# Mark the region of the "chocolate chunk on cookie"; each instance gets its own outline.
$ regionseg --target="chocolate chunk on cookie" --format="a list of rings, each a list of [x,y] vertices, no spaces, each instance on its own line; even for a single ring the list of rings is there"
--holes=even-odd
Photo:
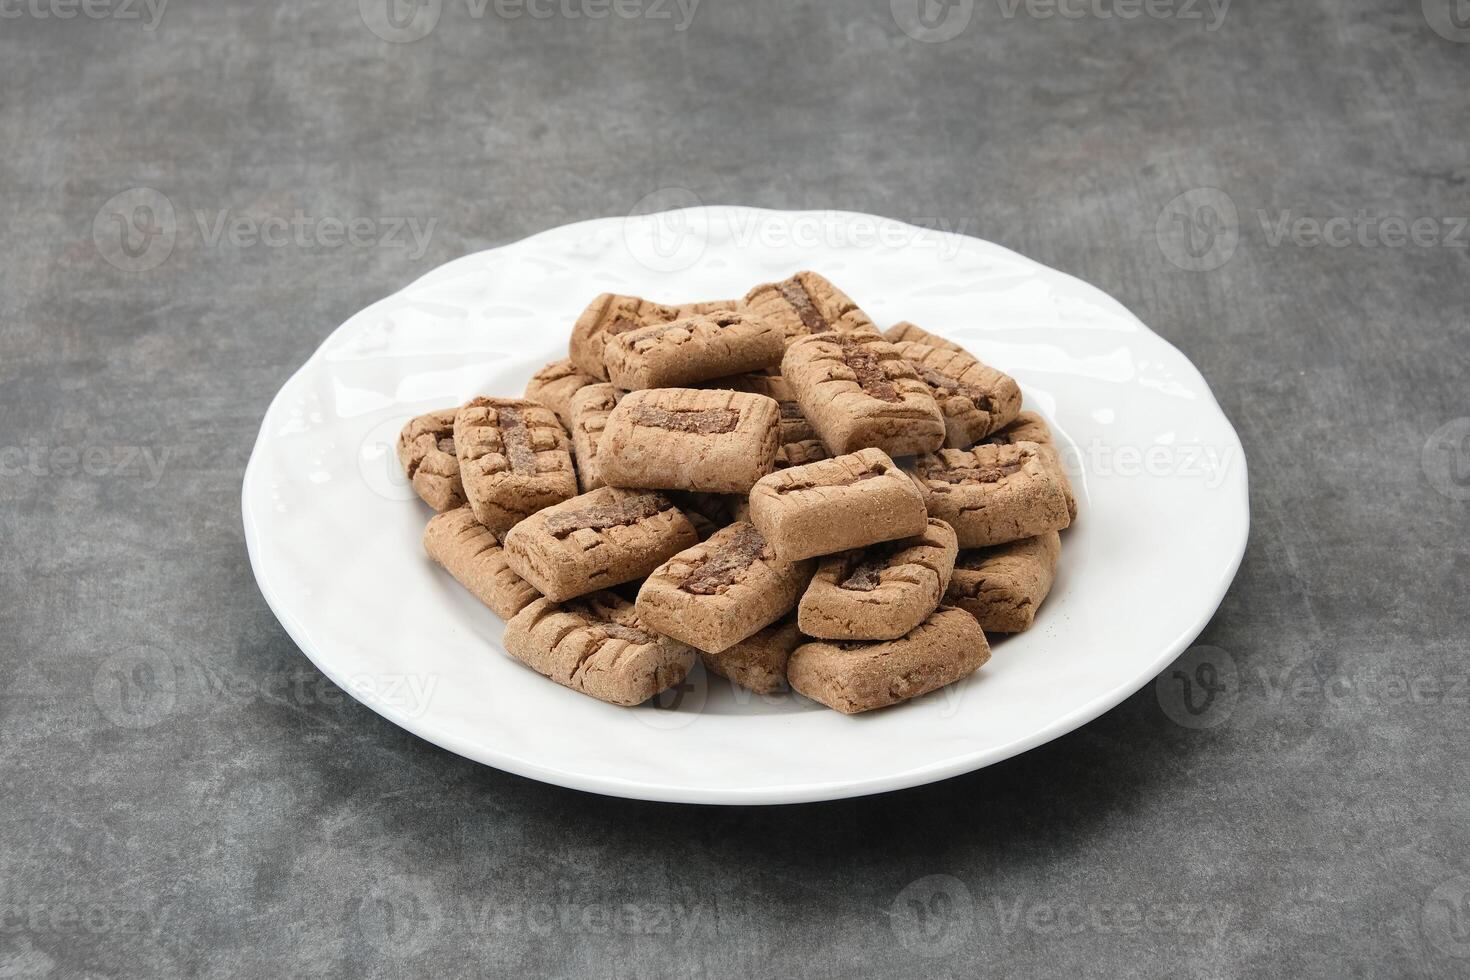
[[[841,455],[871,446],[894,456],[930,452],[943,445],[946,433],[944,419],[928,385],[921,380],[914,366],[874,331],[816,334],[797,339],[789,345],[782,363],[782,376],[787,380],[802,411],[832,453]]]
[[[576,495],[578,489],[566,433],[550,408],[528,400],[476,397],[459,409],[454,421],[454,442],[466,498],[478,520],[500,536],[528,514]]]
[[[816,431],[805,417],[788,382],[778,374],[747,373],[711,380],[697,386],[702,388],[730,390],[762,395],[777,401],[780,411],[780,444],[786,444],[819,438]]]
[[[605,344],[609,338],[650,325],[668,323],[684,317],[711,313],[740,306],[736,300],[672,305],[654,302],[633,296],[604,293],[594,299],[578,318],[574,326],[569,345],[570,359],[584,372],[604,381],[610,379],[605,363]]]
[[[790,561],[852,549],[922,533],[927,521],[922,494],[882,450],[866,449],[855,453],[779,470],[759,481],[750,492],[750,518],[772,547],[777,557]]]
[[[540,511],[514,526],[504,537],[506,559],[511,569],[552,600],[560,601],[644,577],[670,557],[698,541],[696,531],[685,515],[662,493],[603,487]]]
[[[748,292],[744,301],[744,309],[779,326],[789,341],[805,335],[855,330],[877,330],[872,321],[849,297],[828,280],[814,272],[802,271],[783,281],[758,285]]]
[[[719,390],[668,388],[633,392],[623,397],[609,417],[598,449],[598,463],[603,480],[613,486],[692,490],[722,493],[744,493],[759,479],[773,469],[777,449],[779,408],[773,400],[762,396]]]
[[[1022,393],[1014,379],[961,351],[953,351],[911,342],[901,342],[895,345],[899,353],[913,364],[921,379],[930,389],[943,414],[946,428],[945,448],[967,448],[1014,421],[1021,409]]]
[[[493,612],[504,619],[509,619],[541,595],[532,586],[509,568],[501,546],[492,532],[477,521],[468,505],[436,515],[427,525],[422,542],[428,555]]]
[[[892,705],[925,694],[967,677],[991,657],[985,634],[973,617],[962,609],[941,606],[905,637],[875,642],[847,641],[816,641],[800,645],[790,657],[787,674],[789,683],[799,693],[848,715]]]
[[[694,664],[695,651],[642,625],[630,602],[606,590],[561,603],[544,598],[532,602],[507,623],[503,643],[510,654],[535,671],[564,686],[609,703],[625,706],[637,705],[683,680]]]
[[[915,459],[909,471],[924,498],[929,514],[947,522],[954,528],[961,548],[988,547],[1065,528],[1070,522],[1066,497],[1061,482],[1042,457],[1041,449],[1036,443],[1018,443],[1010,446],[984,445],[968,450],[947,449]]]
[[[937,348],[969,354],[961,345],[925,330],[908,321],[901,321],[883,331],[883,335],[890,343],[914,342]]]
[[[582,371],[569,358],[549,363],[535,373],[528,382],[524,394],[524,398],[544,405],[552,410],[566,429],[570,431],[572,427],[572,418],[570,407],[572,397],[582,388],[598,382],[597,378]]]
[[[746,638],[789,612],[812,576],[815,564],[810,561],[780,561],[754,525],[742,522],[725,527],[706,540],[673,556],[650,575],[638,593],[637,610],[641,619],[655,629],[705,652],[720,651]]]
[[[397,441],[396,454],[412,487],[421,499],[441,513],[464,505],[465,498],[454,440],[454,420],[458,409],[450,408],[427,413],[410,420],[401,431]]]
[[[987,444],[1010,445],[1022,442],[1031,442],[1039,445],[1044,460],[1062,484],[1066,496],[1069,515],[1073,521],[1077,515],[1077,502],[1073,488],[1050,429],[1039,414],[1029,411],[1022,411],[1013,422],[984,440]]]
[[[921,535],[827,557],[821,563],[798,606],[798,627],[807,636],[826,639],[895,639],[910,632],[934,611],[945,594],[956,559],[957,543],[954,531],[942,521],[931,519]]]
[[[607,336],[603,356],[612,383],[625,390],[688,386],[714,378],[780,365],[786,342],[779,327],[751,314],[728,310],[704,315],[699,315]]]
[[[805,639],[799,630],[794,616],[789,616],[718,652],[700,652],[699,656],[708,671],[727,678],[733,683],[761,694],[773,694],[785,689],[787,665],[790,655]]]
[[[584,493],[606,485],[601,476],[596,462],[600,440],[608,418],[622,394],[613,384],[597,383],[582,388],[572,397],[570,408],[572,423],[570,427],[572,449],[575,460],[580,490]]]
[[[992,548],[961,552],[944,601],[972,614],[987,633],[1018,633],[1030,628],[1040,606],[1052,588],[1061,548],[1059,534],[1051,532]]]

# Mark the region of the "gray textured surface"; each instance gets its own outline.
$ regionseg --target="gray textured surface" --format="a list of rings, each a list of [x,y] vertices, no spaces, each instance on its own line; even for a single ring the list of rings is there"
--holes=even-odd
[[[120,16],[39,17],[55,5],[4,5],[0,180],[0,439],[1,455],[0,976],[583,976],[1114,975],[1463,976],[1470,972],[1470,715],[1466,684],[1468,442],[1450,423],[1470,415],[1466,384],[1470,258],[1454,218],[1470,214],[1470,46],[1436,34],[1419,2],[1237,2],[1214,31],[1208,19],[1043,18],[982,0],[957,38],[924,44],[902,33],[888,4],[702,2],[686,31],[655,17],[504,19],[448,0],[436,31],[413,44],[384,43],[349,3],[176,3],[153,28]],[[260,415],[284,378],[349,314],[447,259],[576,219],[625,212],[649,192],[684,186],[709,203],[845,208],[964,228],[1108,289],[1197,362],[1240,431],[1252,463],[1254,534],[1240,577],[1203,638],[1237,666],[1240,680],[1211,728],[1175,724],[1151,687],[1081,731],[991,770],[883,798],[776,809],[700,809],[598,799],[478,767],[412,738],[322,683],[259,598],[244,556],[237,490]],[[289,218],[432,219],[427,248],[209,242],[194,214]],[[122,271],[99,212],[115,193],[152,186],[178,209],[173,254],[151,271]],[[1329,247],[1273,238],[1280,217],[1353,218],[1432,218],[1438,243]],[[1238,209],[1239,226],[1201,260],[1211,271],[1188,271],[1161,208],[1196,187],[1218,187]],[[178,669],[172,693],[145,671],[160,658]]]

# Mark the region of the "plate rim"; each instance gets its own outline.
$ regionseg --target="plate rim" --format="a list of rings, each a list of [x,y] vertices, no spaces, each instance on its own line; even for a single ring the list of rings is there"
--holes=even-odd
[[[875,221],[920,233],[975,244],[1067,279],[1108,300],[1149,337],[1168,348],[1191,373],[1233,442],[1240,475],[1233,482],[1241,517],[1239,535],[1223,573],[1211,586],[1210,599],[1195,618],[1139,676],[1126,679],[1024,737],[927,765],[863,779],[723,788],[703,788],[568,771],[542,765],[487,747],[469,745],[421,717],[410,716],[353,685],[306,641],[306,633],[263,573],[260,556],[261,532],[249,501],[249,488],[259,469],[267,423],[290,388],[327,350],[352,321],[450,267],[550,236],[628,219],[630,215],[612,215],[559,225],[494,247],[462,255],[429,269],[398,289],[355,312],[326,335],[318,346],[283,382],[266,407],[242,477],[240,495],[246,551],[256,585],[274,615],[301,652],[340,689],[394,725],[455,755],[527,778],[583,792],[655,802],[731,805],[784,805],[854,798],[910,788],[968,773],[1014,757],[1083,727],[1142,689],[1197,638],[1217,612],[1239,570],[1247,548],[1251,521],[1248,462],[1240,437],[1206,379],[1189,357],[1111,294],[1075,276],[990,241],[961,233],[925,228],[891,218],[840,209],[788,210],[728,205],[704,205],[661,212],[657,215],[701,213],[711,217],[734,214],[775,215],[789,221],[811,215]]]

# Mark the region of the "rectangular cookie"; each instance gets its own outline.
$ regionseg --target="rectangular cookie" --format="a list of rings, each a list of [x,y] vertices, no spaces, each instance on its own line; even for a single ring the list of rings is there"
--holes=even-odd
[[[439,514],[430,520],[424,532],[423,545],[427,554],[496,615],[508,620],[541,595],[530,584],[510,570],[501,547],[493,533],[475,519],[471,508],[463,506],[454,510]]]
[[[966,677],[990,659],[990,648],[983,632],[971,614],[957,608],[941,606],[911,632],[902,638],[872,642],[816,640],[799,646],[790,657],[787,676],[791,687],[805,696],[849,715],[887,706],[926,694]]]
[[[944,601],[971,613],[987,633],[1019,633],[1030,627],[1040,606],[1053,586],[1061,545],[1058,532],[1051,532],[991,548],[960,552]]]
[[[608,418],[621,395],[618,389],[610,383],[595,383],[582,388],[573,395],[570,405],[572,423],[570,427],[572,447],[580,489],[584,493],[606,485],[602,479],[597,464],[598,446]]]
[[[1065,528],[1071,522],[1061,482],[1046,463],[1036,443],[1018,443],[1010,446],[982,445],[969,450],[946,449],[916,459],[909,471],[923,496],[929,514],[947,522],[954,528],[961,548],[988,547]]]
[[[787,443],[779,447],[775,464],[775,469],[782,469],[794,466],[800,466],[830,458],[825,446],[820,439],[809,439],[803,441]]]
[[[695,651],[641,625],[631,603],[611,592],[598,592],[562,603],[543,598],[535,600],[507,623],[503,642],[508,652],[527,666],[559,684],[601,700],[623,706],[634,706],[683,681],[695,661]]]
[[[781,559],[790,561],[852,549],[922,533],[928,524],[923,499],[915,484],[879,449],[864,449],[859,452],[776,471],[758,482],[750,491],[750,518]]]
[[[877,330],[872,321],[850,298],[827,279],[812,271],[802,271],[783,281],[757,285],[748,292],[744,300],[744,309],[780,327],[789,341],[802,336],[835,331],[862,330]]]
[[[944,522],[932,518],[921,535],[833,555],[823,559],[798,606],[798,622],[801,632],[814,638],[848,640],[893,640],[910,632],[937,608],[949,584],[958,548],[954,531]]]
[[[747,373],[711,380],[697,387],[738,391],[770,397],[778,403],[780,414],[780,432],[779,439],[782,444],[806,441],[818,438],[816,431],[802,413],[788,382],[778,374]]]
[[[440,513],[463,506],[465,500],[454,440],[454,421],[458,408],[450,408],[424,414],[410,420],[401,431],[396,444],[396,454],[413,489],[423,501]]]
[[[537,371],[527,383],[523,397],[552,409],[565,428],[570,430],[572,425],[570,406],[573,395],[583,387],[596,383],[599,379],[582,371],[569,358],[549,363]]]
[[[604,381],[610,380],[604,358],[604,349],[608,337],[654,324],[667,323],[684,317],[737,307],[740,302],[734,300],[671,305],[654,302],[634,296],[604,293],[596,297],[576,320],[569,343],[569,358],[584,372]]]
[[[931,452],[944,444],[946,433],[944,418],[928,386],[921,380],[915,367],[875,331],[815,334],[792,341],[782,362],[782,375],[788,381],[805,417],[809,420],[831,452],[840,455],[871,446],[894,456]]]
[[[1066,495],[1069,515],[1073,521],[1077,515],[1077,502],[1071,482],[1056,446],[1052,432],[1040,415],[1030,411],[1021,411],[1013,422],[985,439],[986,444],[1009,445],[1021,442],[1032,442],[1041,447],[1043,457],[1062,484]]]
[[[1021,409],[1022,394],[1016,381],[1008,375],[981,362],[968,354],[912,342],[901,342],[895,345],[900,354],[911,362],[939,405],[945,421],[946,431],[945,448],[967,448],[1014,421]]]
[[[454,422],[454,440],[465,496],[478,520],[499,536],[529,514],[577,495],[577,483],[566,433],[550,408],[528,400],[476,397],[459,409]]]
[[[812,576],[814,561],[779,561],[759,531],[747,521],[725,527],[706,540],[675,555],[648,576],[638,594],[636,606],[640,619],[654,629],[707,653],[722,650],[748,637],[791,611]]]
[[[777,326],[747,313],[727,310],[644,327],[607,336],[603,357],[612,383],[625,390],[688,386],[701,381],[779,365],[785,348],[785,336]]]
[[[514,526],[503,538],[506,560],[512,570],[553,601],[560,601],[644,577],[670,557],[697,542],[697,534],[686,516],[662,493],[603,487],[539,511]]]
[[[964,353],[968,353],[962,346],[938,335],[929,332],[908,321],[899,321],[883,332],[883,336],[892,343],[897,344],[906,341],[919,343],[932,347]]]
[[[785,689],[787,666],[790,655],[805,639],[799,630],[794,616],[788,616],[724,650],[716,652],[699,652],[707,671],[727,678],[733,683],[761,694],[775,694]]]
[[[777,449],[779,409],[774,401],[763,396],[720,390],[668,388],[633,392],[623,397],[608,419],[598,450],[598,464],[603,479],[612,486],[677,489],[727,493],[747,492],[754,483],[773,469]]]

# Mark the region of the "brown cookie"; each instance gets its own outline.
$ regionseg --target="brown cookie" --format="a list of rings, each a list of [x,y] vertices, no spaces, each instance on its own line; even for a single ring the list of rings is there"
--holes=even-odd
[[[572,397],[583,387],[596,383],[599,379],[581,371],[569,358],[549,363],[536,372],[528,382],[523,397],[551,408],[565,428],[570,431],[572,424],[570,405]]]
[[[669,388],[638,391],[625,395],[608,418],[598,452],[598,464],[603,479],[612,486],[677,489],[725,493],[747,492],[757,479],[772,471],[777,449],[779,408],[773,400],[762,396],[719,390]]]
[[[794,616],[789,616],[755,633],[744,640],[718,652],[700,652],[700,657],[708,671],[727,678],[733,683],[761,694],[774,694],[786,688],[786,670],[790,655],[805,639],[799,631]]]
[[[669,559],[647,578],[637,596],[637,612],[642,621],[663,633],[705,652],[719,651],[745,639],[789,612],[810,580],[815,564],[810,561],[787,562],[778,560],[758,530],[748,522],[733,524]]]
[[[802,271],[783,281],[758,285],[749,291],[744,300],[744,309],[773,323],[782,329],[789,341],[805,335],[850,330],[877,330],[872,321],[850,298],[828,280],[814,272]]]
[[[728,311],[699,315],[607,336],[603,355],[611,382],[626,390],[687,386],[714,378],[780,365],[785,346],[784,335],[777,326],[747,313]]]
[[[696,532],[684,514],[663,494],[604,487],[540,511],[514,526],[504,537],[505,558],[511,569],[555,602],[644,577],[670,557],[697,542]]]
[[[479,521],[500,536],[528,514],[576,495],[577,485],[566,433],[550,408],[528,400],[476,397],[459,409],[454,422],[454,441],[466,498]]]
[[[872,446],[895,456],[931,452],[944,444],[946,432],[944,418],[928,386],[921,380],[914,366],[874,331],[817,334],[792,341],[782,362],[782,371],[805,415],[833,454],[844,454]]]
[[[597,466],[597,454],[600,440],[608,418],[622,393],[610,383],[595,383],[580,389],[572,398],[570,408],[572,423],[570,427],[572,449],[575,460],[580,490],[585,493],[605,485]]]
[[[1045,421],[1036,412],[1022,411],[1013,422],[985,439],[986,444],[1010,445],[1020,442],[1032,442],[1041,447],[1043,458],[1062,483],[1066,496],[1069,515],[1073,521],[1077,515],[1077,502],[1074,491],[1051,432]]]
[[[778,448],[775,469],[782,469],[794,466],[799,466],[830,458],[825,446],[819,439],[811,439],[798,442],[787,443]]]
[[[818,438],[816,431],[802,413],[788,382],[778,374],[746,373],[712,380],[697,386],[703,388],[739,391],[769,397],[777,402],[780,410],[780,443],[785,444]]]
[[[936,609],[948,586],[958,550],[954,531],[942,521],[931,519],[921,535],[830,556],[823,560],[797,607],[800,632],[815,638],[850,640],[896,639],[910,632]]]
[[[892,343],[914,342],[937,348],[964,353],[968,353],[962,346],[938,335],[926,331],[909,321],[900,321],[883,332],[884,337]]]
[[[1065,528],[1070,522],[1066,498],[1060,481],[1045,462],[1037,443],[1018,443],[1010,446],[982,445],[969,450],[946,449],[916,459],[909,471],[923,496],[930,515],[945,521],[954,528],[961,548],[988,547]]]
[[[413,488],[422,500],[441,513],[464,505],[465,499],[454,441],[454,419],[458,409],[450,408],[427,413],[410,420],[401,431],[396,446],[397,456]]]
[[[758,482],[750,492],[750,519],[770,543],[777,557],[789,561],[842,551],[923,533],[927,521],[922,494],[882,450],[866,449],[856,453],[776,471]]]
[[[939,405],[946,424],[946,448],[967,448],[1014,421],[1021,409],[1022,393],[1014,379],[961,351],[953,351],[911,342],[901,342],[895,345],[901,355],[911,362]]]
[[[814,641],[798,647],[790,657],[787,674],[789,683],[797,692],[848,715],[898,703],[931,692],[968,676],[989,659],[990,651],[985,635],[973,617],[962,609],[941,606],[910,633],[899,639],[871,642],[849,641]]]
[[[439,514],[429,521],[423,537],[423,545],[429,556],[447,571],[472,594],[503,619],[509,619],[540,595],[531,585],[510,570],[501,547],[493,533],[475,519],[471,508],[463,506],[454,510]]]
[[[649,325],[666,323],[685,317],[737,307],[740,303],[734,300],[671,305],[659,303],[632,296],[604,293],[594,299],[575,322],[569,345],[570,359],[584,372],[604,381],[610,379],[604,360],[604,348],[608,338]]]
[[[1054,531],[997,547],[961,552],[944,601],[970,612],[986,632],[1015,633],[1028,629],[1053,584],[1061,548],[1060,535]]]
[[[599,592],[560,604],[544,598],[535,600],[507,623],[503,642],[508,652],[530,668],[562,685],[601,700],[626,707],[639,704],[683,680],[695,661],[695,651],[641,625],[631,603],[611,592]]]

